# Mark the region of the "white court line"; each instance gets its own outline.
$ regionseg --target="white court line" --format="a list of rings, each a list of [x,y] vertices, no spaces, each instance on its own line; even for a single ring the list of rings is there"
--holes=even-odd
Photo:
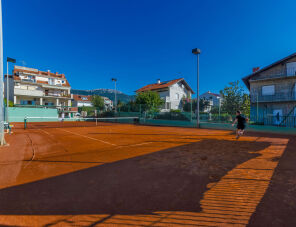
[[[64,129],[60,129],[60,128],[58,129],[75,135],[80,136],[93,140],[101,142],[109,145],[116,146],[117,148],[118,149],[126,147],[132,147],[144,145],[154,143],[152,142],[145,142],[137,144],[125,145],[118,145],[114,144],[101,140],[87,136],[77,133],[72,132]]]
[[[117,149],[129,147],[132,147],[144,145],[154,143],[152,142],[142,142],[144,143],[137,144],[125,145],[117,146]]]
[[[130,147],[135,146],[139,146],[149,144],[154,142],[142,142],[144,143],[137,144],[127,145],[128,147],[132,146]]]
[[[116,146],[118,145],[114,144],[101,140],[87,136],[80,134],[72,132],[67,130],[61,129],[60,128],[58,129],[75,135],[87,138],[93,140],[101,142],[109,145]]]
[[[44,130],[40,129],[37,130],[39,130],[51,136],[52,136],[52,134]]]

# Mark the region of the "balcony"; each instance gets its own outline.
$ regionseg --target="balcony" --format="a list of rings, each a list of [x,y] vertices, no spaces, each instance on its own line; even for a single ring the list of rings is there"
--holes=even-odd
[[[14,104],[14,107],[32,108],[36,108],[51,109],[58,109],[60,111],[71,111],[73,107],[72,106],[68,106],[58,105],[60,106],[52,105],[41,105],[35,104],[37,105],[23,104]],[[75,107],[74,110],[72,111],[75,111]]]
[[[48,97],[52,97],[65,98],[71,98],[71,95],[56,93],[48,92],[47,94],[46,92],[44,96]]]
[[[287,93],[278,93],[274,95],[264,95],[266,96],[261,95],[257,96],[255,95],[251,95],[251,101],[252,103],[261,102],[285,102],[296,101],[296,92],[291,94]]]
[[[38,97],[43,96],[43,91],[39,90],[30,90],[24,89],[14,88],[14,93],[15,95],[28,96],[36,96]]]

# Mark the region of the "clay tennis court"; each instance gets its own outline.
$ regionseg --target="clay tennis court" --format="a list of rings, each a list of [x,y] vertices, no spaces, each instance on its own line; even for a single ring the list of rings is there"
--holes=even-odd
[[[9,146],[0,149],[0,225],[13,226],[247,226],[296,226],[295,215],[295,194],[296,190],[295,163],[295,137],[266,134],[248,134],[237,141],[231,131],[148,126],[129,124],[101,123],[97,126],[87,127],[36,127],[24,130],[21,124],[16,124],[12,134],[6,136]]]

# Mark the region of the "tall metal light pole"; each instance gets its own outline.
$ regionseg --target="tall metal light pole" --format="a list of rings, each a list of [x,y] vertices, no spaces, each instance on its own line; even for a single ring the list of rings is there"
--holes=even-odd
[[[115,101],[114,99],[115,106],[114,104],[115,110],[115,114],[117,111],[117,96],[116,85],[117,79],[115,78],[110,79],[114,82],[115,82]]]
[[[221,97],[217,97],[219,101],[219,123],[221,118],[221,116],[220,118],[221,114]]]
[[[199,55],[201,52],[201,50],[197,48],[193,49],[192,48],[192,53],[195,55],[197,55],[197,106],[196,110],[197,116],[197,128],[201,127],[200,126],[200,122],[199,109]]]
[[[0,141],[1,145],[2,145],[6,144],[4,136],[4,111],[3,100],[4,96],[3,75],[3,42],[2,23],[2,0],[0,0]]]
[[[16,63],[16,60],[12,58],[7,57],[7,68],[6,83],[6,94],[7,92],[6,99],[6,122],[9,122],[8,116],[9,100],[9,62],[14,63]]]

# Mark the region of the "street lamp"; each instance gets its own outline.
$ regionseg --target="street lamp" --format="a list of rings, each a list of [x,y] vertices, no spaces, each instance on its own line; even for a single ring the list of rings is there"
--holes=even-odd
[[[197,114],[197,128],[199,128],[200,127],[199,122],[200,124],[199,109],[199,55],[201,52],[201,50],[197,48],[193,49],[192,50],[192,54],[197,55],[197,106],[196,110]]]
[[[7,58],[7,68],[6,83],[6,94],[7,92],[6,99],[6,122],[8,122],[8,116],[9,100],[9,62],[14,63],[16,63],[16,60],[12,58],[8,57]]]
[[[115,114],[117,111],[117,98],[116,85],[117,79],[115,78],[110,79],[114,82],[115,82],[115,101],[114,99],[115,105],[114,104],[115,109]]]

